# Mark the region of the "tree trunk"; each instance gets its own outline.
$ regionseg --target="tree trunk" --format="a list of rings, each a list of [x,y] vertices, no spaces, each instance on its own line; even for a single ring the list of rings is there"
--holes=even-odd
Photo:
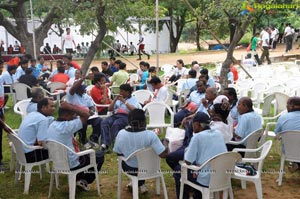
[[[228,87],[228,82],[227,73],[229,72],[231,63],[235,60],[233,56],[233,53],[236,46],[245,33],[250,23],[251,17],[250,15],[249,15],[246,21],[242,25],[240,21],[237,21],[236,23],[236,27],[234,35],[229,47],[227,51],[227,55],[225,60],[222,65],[220,81],[221,86],[221,90]]]
[[[89,67],[95,55],[98,50],[107,31],[107,26],[103,17],[104,15],[105,7],[103,4],[102,0],[98,0],[97,7],[97,19],[99,30],[97,33],[95,40],[93,41],[85,58],[81,67],[82,74],[85,75],[87,74]]]
[[[196,25],[196,39],[195,37],[196,41],[197,49],[199,51],[201,51],[200,38],[200,32],[201,28],[200,27],[199,21],[197,18]]]

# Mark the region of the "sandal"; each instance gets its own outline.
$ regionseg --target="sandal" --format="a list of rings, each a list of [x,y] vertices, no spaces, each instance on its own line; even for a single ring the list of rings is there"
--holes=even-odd
[[[85,180],[82,179],[78,181],[77,180],[76,185],[80,187],[86,191],[89,191],[90,189],[89,185],[88,184]]]

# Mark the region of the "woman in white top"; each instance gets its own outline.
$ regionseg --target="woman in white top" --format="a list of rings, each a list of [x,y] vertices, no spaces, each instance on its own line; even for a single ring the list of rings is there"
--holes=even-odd
[[[187,78],[188,76],[188,70],[185,66],[184,68],[184,63],[182,59],[178,59],[176,63],[176,67],[177,66],[174,71],[174,75],[171,76],[169,80],[171,82],[173,82],[181,78]]]
[[[75,82],[80,79],[82,75],[80,70],[76,70],[75,72],[75,76],[69,79],[70,80],[66,83],[67,89],[67,90],[73,86],[74,82]]]
[[[153,101],[158,102],[165,102],[168,98],[168,91],[167,87],[164,86],[161,81],[157,76],[153,76],[150,82],[151,85],[154,90],[154,94],[152,98],[151,97],[143,103],[146,105],[148,103]]]

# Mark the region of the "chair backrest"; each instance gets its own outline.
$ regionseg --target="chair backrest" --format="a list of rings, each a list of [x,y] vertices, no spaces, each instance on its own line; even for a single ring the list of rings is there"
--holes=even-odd
[[[289,98],[289,96],[287,94],[278,92],[275,92],[274,94],[276,102],[275,106],[276,108],[276,114],[278,114],[286,110],[286,105]]]
[[[174,114],[170,107],[166,104],[162,102],[152,102],[147,104],[143,107],[143,110],[148,113],[149,117],[149,125],[154,125],[158,127],[162,125],[163,126],[166,124],[165,119],[165,115],[167,110],[171,115],[171,121],[170,123],[172,127],[174,122],[173,120],[174,118],[173,119]]]
[[[27,99],[25,99],[18,102],[14,105],[14,112],[21,115],[22,117],[22,121],[27,115],[27,107],[29,104],[31,100],[31,98]]]
[[[138,164],[139,173],[138,171],[138,177],[146,177],[157,176],[160,171],[160,158],[154,151],[151,147],[147,148],[144,148],[139,150],[134,153],[134,156],[137,158]]]
[[[264,160],[268,154],[272,146],[272,140],[269,140],[267,141],[262,145],[258,148],[261,148],[259,158],[258,156],[259,161],[257,169],[259,171],[261,171],[263,167],[263,164]],[[260,172],[259,174],[261,174]]]
[[[145,101],[149,99],[149,97],[153,97],[153,93],[152,93],[148,90],[139,90],[135,91],[131,94],[136,97],[137,101],[141,104],[144,104]]]
[[[178,94],[182,91],[183,84],[188,80],[186,79],[181,78],[176,81],[177,82],[176,91]]]
[[[139,78],[138,74],[134,73],[135,74],[130,74],[129,79],[131,84],[132,83],[135,81],[135,82],[139,80]]]
[[[263,129],[259,129],[255,131],[254,131],[248,135],[246,140],[247,141],[246,148],[249,149],[253,149],[257,148],[259,141],[259,140],[262,136],[264,132],[263,133]],[[245,153],[245,158],[249,158],[256,157],[256,154],[252,153],[247,153],[249,152]]]
[[[16,101],[20,101],[24,99],[28,99],[29,98],[28,93],[27,94],[28,88],[31,92],[31,87],[28,86],[28,85],[21,83],[17,82],[12,85],[12,86],[15,91],[15,95]]]
[[[59,171],[59,173],[66,173],[70,171],[70,168],[68,158],[68,151],[72,151],[71,149],[63,144],[53,140],[49,140],[46,142],[46,146],[48,150],[49,156],[49,157],[53,163],[53,167],[55,171]]]
[[[283,151],[285,155],[285,159],[289,161],[300,162],[300,152],[299,154],[300,148],[300,131],[285,131],[279,133],[278,136],[280,136],[282,145],[285,148],[281,151]]]
[[[225,189],[231,187],[231,175],[234,170],[235,166],[236,163],[241,160],[241,156],[239,153],[233,152],[225,152],[211,158],[208,162],[209,165],[210,163],[210,182],[209,187],[211,192],[216,191],[224,190]]]
[[[49,88],[50,88],[50,92],[52,93],[56,91],[54,90],[61,89],[65,89],[66,88],[66,84],[65,84],[61,82],[52,82],[46,86]]]
[[[166,65],[161,66],[161,70],[164,71],[165,76],[169,76],[171,72],[175,69],[173,65],[169,64],[164,64]]]
[[[16,153],[16,157],[19,163],[23,165],[27,164],[25,155],[24,151],[23,146],[28,146],[15,134],[9,133],[8,136],[9,140],[12,142]]]

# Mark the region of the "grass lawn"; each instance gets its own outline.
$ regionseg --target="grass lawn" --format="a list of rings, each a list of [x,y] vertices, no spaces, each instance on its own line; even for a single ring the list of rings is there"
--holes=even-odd
[[[23,195],[24,185],[24,175],[22,179],[15,184],[14,181],[14,172],[6,171],[0,173],[0,199],[17,198],[27,198],[31,199],[40,198],[47,198],[48,194],[50,175],[45,171],[45,167],[43,167],[44,176],[41,181],[38,173],[32,174],[30,186],[29,195]],[[105,162],[99,175],[100,179],[102,198],[117,198],[117,155],[111,152],[105,156]],[[274,181],[275,181],[278,176],[276,172],[279,168],[280,156],[275,149],[273,144],[272,150],[265,162],[264,167],[266,172],[263,176],[263,190],[265,198],[274,198],[274,196],[270,195],[269,191],[275,192],[275,198],[286,198],[284,193],[281,192],[286,189],[279,188]],[[174,181],[172,176],[172,172],[164,160],[161,161],[169,197],[170,199],[176,198]],[[255,198],[256,192],[253,184],[248,183],[247,190],[241,190],[239,181],[235,180],[234,179],[233,184],[234,193],[236,198]],[[21,121],[21,117],[13,112],[13,106],[11,100],[7,103],[10,108],[5,111],[6,121],[12,128],[17,129]],[[52,198],[68,198],[68,184],[66,176],[60,175],[60,190],[53,189]],[[283,180],[283,184],[287,185],[291,184],[293,186],[287,191],[294,195],[299,195],[297,183],[298,175],[297,173],[292,174],[288,172]],[[91,191],[87,192],[76,189],[76,198],[97,198],[97,193],[95,183],[92,183]],[[6,166],[9,170],[10,150],[7,137],[5,132],[3,132],[3,151],[4,161]],[[155,185],[153,180],[152,180],[146,182],[149,191],[146,195],[142,195],[139,197],[143,199],[158,198],[163,198],[162,189],[160,197],[155,195]],[[132,194],[126,190],[126,185],[128,181],[124,175],[123,178],[123,187],[122,198],[132,198]],[[286,178],[291,178],[291,180],[287,180]],[[37,171],[37,167],[33,169]]]

